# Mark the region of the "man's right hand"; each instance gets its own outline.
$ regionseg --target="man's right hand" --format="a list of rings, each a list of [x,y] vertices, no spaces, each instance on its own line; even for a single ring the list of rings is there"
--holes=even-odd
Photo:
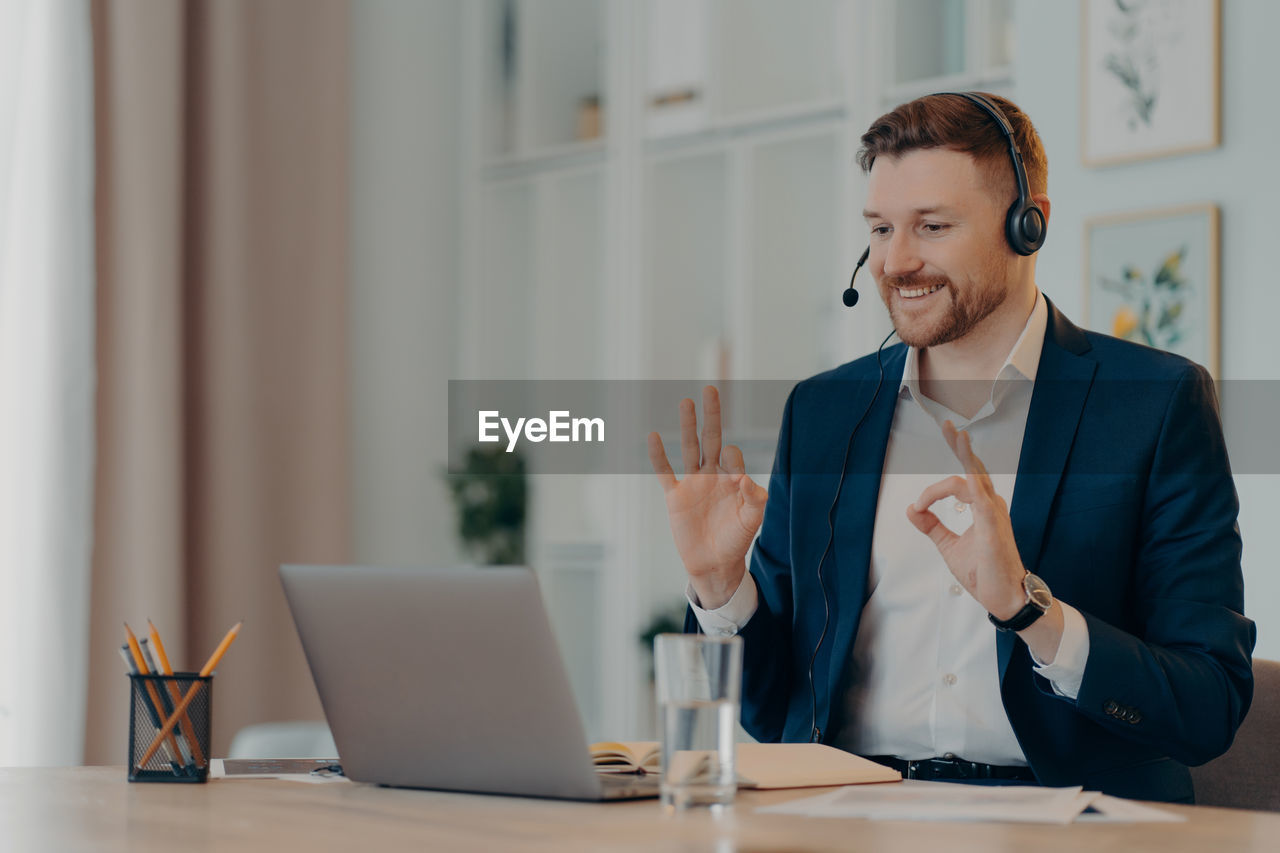
[[[649,459],[662,485],[674,540],[701,606],[710,610],[724,605],[738,588],[745,573],[745,557],[762,522],[767,493],[746,474],[742,451],[733,445],[722,448],[721,411],[718,391],[711,385],[703,389],[704,421],[700,448],[694,402],[686,398],[680,402],[681,452],[685,477],[677,482],[660,437],[656,432],[648,434]]]

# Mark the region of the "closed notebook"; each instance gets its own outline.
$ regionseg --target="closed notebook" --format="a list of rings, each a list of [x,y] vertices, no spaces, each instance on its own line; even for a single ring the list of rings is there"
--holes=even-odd
[[[737,767],[740,787],[766,789],[849,785],[901,781],[901,775],[898,771],[830,746],[809,743],[787,744],[739,743],[737,747]],[[637,773],[657,773],[660,768],[660,745],[656,742],[604,742],[591,745],[593,761],[600,772]]]
[[[899,771],[827,745],[811,743],[768,744],[752,743],[741,743],[736,746],[740,787],[770,789],[896,782],[902,780]]]

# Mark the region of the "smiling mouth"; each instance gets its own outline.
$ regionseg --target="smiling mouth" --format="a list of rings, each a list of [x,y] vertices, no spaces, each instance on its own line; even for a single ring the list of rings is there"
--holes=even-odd
[[[901,297],[909,299],[921,298],[942,289],[944,285],[940,283],[929,286],[916,288],[898,288],[898,293]]]

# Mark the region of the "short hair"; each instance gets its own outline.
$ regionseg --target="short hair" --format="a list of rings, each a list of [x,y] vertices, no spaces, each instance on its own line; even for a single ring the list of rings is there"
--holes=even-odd
[[[901,105],[875,120],[861,138],[856,160],[865,173],[869,173],[876,159],[881,156],[896,158],[914,150],[941,148],[970,154],[980,164],[992,168],[992,175],[1007,174],[1015,191],[1008,145],[998,123],[987,111],[963,96],[951,92],[925,96]],[[1029,189],[1032,194],[1047,192],[1047,159],[1041,139],[1030,119],[1010,100],[988,93],[980,93],[997,105],[1011,126],[1027,173]]]

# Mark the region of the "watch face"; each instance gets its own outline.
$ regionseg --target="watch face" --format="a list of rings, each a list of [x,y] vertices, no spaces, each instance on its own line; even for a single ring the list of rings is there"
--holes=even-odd
[[[1041,578],[1029,572],[1024,578],[1023,584],[1029,601],[1043,610],[1047,610],[1052,606],[1053,598],[1048,586]]]

